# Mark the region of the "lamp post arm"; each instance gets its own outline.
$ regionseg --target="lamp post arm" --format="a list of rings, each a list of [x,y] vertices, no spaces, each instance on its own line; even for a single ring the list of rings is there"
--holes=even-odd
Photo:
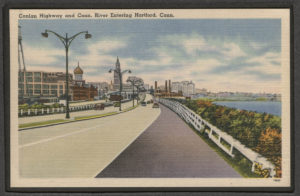
[[[88,31],[84,31],[80,32],[74,35],[68,39],[68,46],[70,46],[70,45],[75,38],[79,35],[83,33],[88,33]]]
[[[129,72],[130,70],[129,69],[127,70],[122,71],[122,74],[126,73],[124,72]]]
[[[48,33],[48,32],[53,34],[59,38],[62,43],[63,43],[66,48],[67,46],[67,39],[64,37],[53,31],[49,30],[46,29],[45,32]]]

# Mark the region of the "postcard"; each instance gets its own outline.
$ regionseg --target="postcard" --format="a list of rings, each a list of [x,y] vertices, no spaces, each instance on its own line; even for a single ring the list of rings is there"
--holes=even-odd
[[[10,9],[10,188],[67,187],[79,188],[86,187],[228,187],[291,187],[291,157],[290,48],[290,9],[96,9]]]

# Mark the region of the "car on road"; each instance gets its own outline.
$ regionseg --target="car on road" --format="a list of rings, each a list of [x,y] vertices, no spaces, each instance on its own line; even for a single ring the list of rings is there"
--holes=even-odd
[[[114,105],[114,107],[120,107],[120,103],[119,102],[115,102]]]
[[[147,104],[144,100],[142,103],[141,101],[141,106],[146,106]]]
[[[94,109],[97,110],[104,110],[105,106],[103,103],[97,103],[99,104],[95,104]]]
[[[152,108],[159,108],[159,104],[155,102],[155,104],[154,102]]]

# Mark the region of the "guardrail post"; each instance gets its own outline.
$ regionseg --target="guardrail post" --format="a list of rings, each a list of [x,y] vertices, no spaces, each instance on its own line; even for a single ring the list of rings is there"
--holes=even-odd
[[[50,110],[51,109],[47,108],[47,114],[49,114]]]
[[[20,114],[22,117],[23,113],[23,109],[20,110]]]
[[[27,112],[28,112],[28,114],[29,116],[31,112],[29,108]]]
[[[210,128],[209,137],[210,138],[211,138],[213,130]]]
[[[44,113],[44,108],[41,109],[42,113],[43,115]]]
[[[230,152],[230,154],[233,154],[233,143],[231,143]]]
[[[257,162],[253,161],[251,169],[251,172],[254,172],[255,170],[255,163]]]

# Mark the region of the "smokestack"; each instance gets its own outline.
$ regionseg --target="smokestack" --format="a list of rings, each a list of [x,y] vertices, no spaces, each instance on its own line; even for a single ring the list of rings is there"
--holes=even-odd
[[[171,93],[171,80],[169,80],[169,93]]]
[[[157,93],[157,81],[155,81],[155,93]]]
[[[167,93],[168,92],[167,79],[165,82],[165,92]]]

